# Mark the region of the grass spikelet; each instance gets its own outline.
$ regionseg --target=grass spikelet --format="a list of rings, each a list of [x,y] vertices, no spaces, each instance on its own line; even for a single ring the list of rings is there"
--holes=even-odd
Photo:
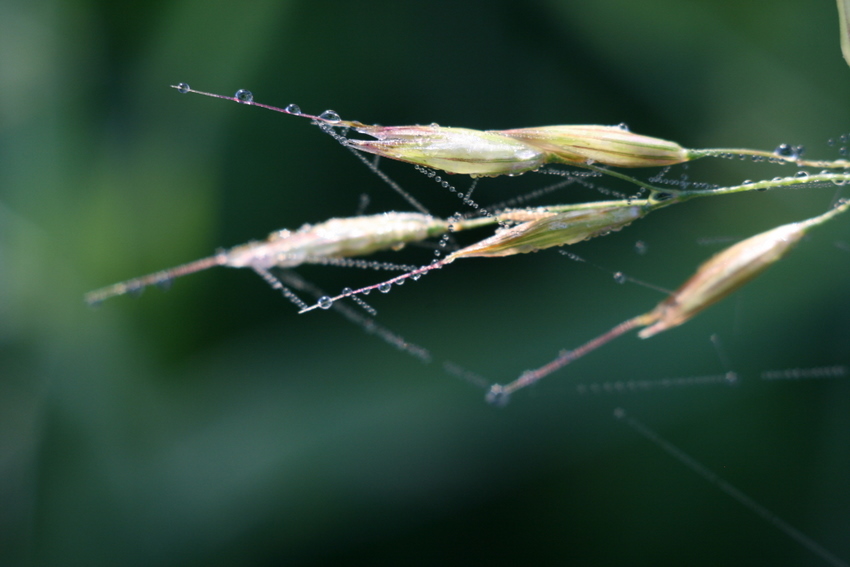
[[[98,304],[108,298],[138,291],[150,285],[167,283],[175,278],[216,266],[253,269],[275,288],[279,289],[302,309],[308,307],[290,292],[268,271],[273,268],[289,268],[308,263],[326,263],[330,260],[370,254],[377,251],[393,248],[398,249],[406,244],[442,234],[450,229],[447,221],[419,213],[385,213],[376,215],[332,219],[315,225],[305,225],[296,231],[282,230],[271,233],[265,241],[252,242],[221,251],[214,256],[177,267],[112,285],[86,294],[85,301],[91,305]]]
[[[437,125],[392,127],[370,126],[354,126],[355,131],[375,137],[374,141],[348,139],[347,144],[354,148],[383,157],[458,174],[465,174],[475,177],[488,177],[518,174],[539,168],[547,160],[544,152],[535,147],[496,133],[463,128],[442,127]]]
[[[665,166],[682,163],[690,159],[688,151],[675,142],[633,133],[623,126],[579,125],[565,125],[503,130],[498,133],[527,143],[548,153],[550,162],[564,162],[572,164],[598,163],[611,166],[628,168]]]
[[[684,323],[703,310],[726,297],[753,279],[786,255],[812,227],[820,225],[850,208],[850,201],[844,201],[831,210],[817,217],[799,222],[783,225],[744,240],[720,252],[700,266],[693,276],[651,312],[656,322],[639,333],[639,338],[646,338]]]
[[[453,259],[467,257],[496,257],[533,252],[551,247],[569,245],[619,230],[646,214],[646,208],[637,204],[630,206],[602,206],[597,208],[576,210],[558,213],[551,213],[544,217],[500,230],[493,236],[451,254],[449,258]]]

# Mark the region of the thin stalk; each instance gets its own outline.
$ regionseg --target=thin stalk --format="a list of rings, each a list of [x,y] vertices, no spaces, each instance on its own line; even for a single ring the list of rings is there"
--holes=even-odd
[[[556,358],[550,362],[536,369],[524,372],[520,377],[505,385],[493,384],[486,396],[486,400],[492,404],[500,406],[507,404],[512,393],[535,383],[546,376],[558,370],[624,334],[634,329],[652,324],[658,316],[651,312],[633,318],[623,322],[601,335],[572,350],[564,351]]]
[[[772,152],[761,150],[734,148],[736,149],[722,149],[715,149],[688,150],[688,157],[693,160],[705,157],[722,157],[730,155],[739,156],[751,156],[757,158],[763,158],[769,161],[776,163],[794,164],[800,167],[806,167],[832,169],[846,169],[850,168],[850,161],[842,159],[834,160],[805,160],[794,154],[792,149],[792,155],[782,155],[776,152]]]

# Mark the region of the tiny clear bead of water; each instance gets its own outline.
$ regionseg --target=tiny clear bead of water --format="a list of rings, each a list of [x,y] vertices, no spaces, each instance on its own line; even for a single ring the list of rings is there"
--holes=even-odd
[[[190,91],[190,86],[186,83],[180,82],[176,87],[179,93],[184,93],[184,94]]]
[[[796,152],[794,148],[788,144],[781,144],[774,150],[774,154],[783,157],[796,157]]]
[[[246,103],[253,102],[253,94],[249,91],[244,89],[240,89],[235,93],[235,97],[238,102]]]
[[[324,110],[318,117],[330,123],[336,123],[341,121],[339,114],[332,110]]]

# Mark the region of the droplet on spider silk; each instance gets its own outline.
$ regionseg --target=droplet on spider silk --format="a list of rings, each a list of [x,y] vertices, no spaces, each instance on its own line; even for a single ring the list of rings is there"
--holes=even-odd
[[[617,272],[613,274],[613,277],[616,283],[622,284],[626,283],[627,279],[627,277],[621,272]]]
[[[243,103],[249,103],[253,102],[253,95],[251,91],[243,89],[238,89],[235,94],[234,97],[238,102]]]
[[[386,282],[384,283],[383,283],[378,286],[378,290],[382,293],[387,293],[391,290],[392,284]]]
[[[505,391],[503,386],[497,384],[493,384],[485,396],[486,402],[496,407],[505,407],[510,400],[510,394]]]
[[[295,104],[289,104],[285,109],[286,112],[293,115],[300,115],[302,112],[299,106]]]
[[[776,147],[773,153],[778,156],[783,157],[797,158],[797,153],[795,148],[788,144],[783,143]]]
[[[143,294],[145,290],[145,286],[139,285],[133,285],[127,287],[126,293],[131,296],[135,297],[139,297]]]
[[[187,93],[191,90],[190,86],[186,83],[180,82],[176,87],[176,88],[178,92],[183,94]]]
[[[160,289],[164,291],[168,290],[172,287],[174,280],[173,278],[164,278],[160,280],[154,284]]]
[[[352,295],[354,290],[350,287],[346,287],[341,290],[341,295],[345,296],[349,296]]]
[[[645,255],[647,253],[648,249],[648,245],[643,241],[637,241],[635,244],[635,252],[641,255]]]
[[[318,306],[322,309],[326,310],[331,308],[333,304],[333,299],[328,296],[321,296],[317,301]]]
[[[341,122],[341,118],[340,118],[339,114],[332,110],[325,110],[318,116],[327,122],[332,123],[336,123]]]
[[[795,176],[798,178],[803,179],[805,179],[809,177],[809,173],[806,171],[801,171],[798,171]]]
[[[625,123],[621,123],[616,126],[620,129],[620,130],[628,132],[629,130],[629,126]]]

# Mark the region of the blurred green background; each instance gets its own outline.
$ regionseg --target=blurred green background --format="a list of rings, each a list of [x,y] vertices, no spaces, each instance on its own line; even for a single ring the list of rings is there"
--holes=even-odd
[[[609,274],[551,252],[494,261],[470,260],[371,300],[383,324],[432,352],[436,361],[425,365],[327,311],[303,316],[251,272],[219,269],[178,280],[167,294],[155,289],[88,309],[81,296],[90,289],[208,255],[217,248],[264,237],[270,231],[355,213],[367,197],[366,213],[410,209],[338,144],[304,120],[168,89],[180,80],[200,89],[228,94],[250,88],[258,101],[317,113],[330,107],[349,119],[385,124],[431,123],[486,129],[564,123],[629,124],[633,131],[675,140],[689,147],[774,147],[780,143],[804,144],[809,157],[839,157],[827,140],[850,131],[850,71],[840,55],[835,2],[767,0],[333,2],[329,1],[149,2],[5,0],[0,6],[0,561],[4,565],[148,565],[525,564],[823,565],[819,557],[612,417],[618,406],[846,562],[850,555],[850,382],[848,378],[765,381],[764,371],[850,364],[850,226],[845,218],[819,230],[761,279],[681,328],[644,342],[629,335],[522,393],[503,411],[486,406],[479,390],[441,370],[444,359],[502,383],[655,304],[663,295],[640,286],[616,284]],[[590,262],[672,289],[721,246],[703,240],[739,238],[826,211],[839,188],[831,187],[708,199],[661,211],[622,232],[573,248]],[[720,374],[732,368],[740,383],[615,394],[580,394],[576,385]],[[716,161],[670,172],[718,184],[790,174],[785,167]],[[448,215],[456,206],[439,187],[401,163],[384,168],[437,214]],[[313,266],[298,273],[330,291],[376,281],[380,274]],[[552,177],[482,181],[475,193],[483,204],[540,187]],[[534,204],[594,200],[594,192],[569,188]],[[402,261],[425,262],[430,252],[413,249]],[[718,335],[728,362],[721,361],[708,337]]]

